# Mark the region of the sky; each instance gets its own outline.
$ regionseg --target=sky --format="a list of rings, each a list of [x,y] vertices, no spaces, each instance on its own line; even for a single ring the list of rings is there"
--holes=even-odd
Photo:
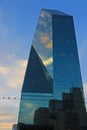
[[[0,130],[12,130],[12,125],[16,123],[17,123],[18,118],[19,104],[20,100],[17,100],[20,98],[20,94],[24,77],[25,72],[28,58],[33,37],[36,26],[40,12],[41,8],[55,9],[69,14],[73,16],[74,18],[74,22],[76,34],[78,50],[79,54],[81,70],[86,101],[87,103],[87,68],[86,70],[87,62],[87,35],[86,37],[87,31],[87,1],[85,0],[84,1],[80,0],[65,0],[36,0],[0,0],[0,105]],[[14,100],[15,96],[18,99]],[[8,98],[10,97],[11,99]]]

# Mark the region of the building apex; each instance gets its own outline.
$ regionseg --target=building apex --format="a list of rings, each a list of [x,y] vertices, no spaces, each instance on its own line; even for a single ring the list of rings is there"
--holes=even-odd
[[[68,16],[72,16],[70,15],[65,13],[57,10],[51,9],[41,9],[41,11],[45,11],[53,15],[59,15]]]

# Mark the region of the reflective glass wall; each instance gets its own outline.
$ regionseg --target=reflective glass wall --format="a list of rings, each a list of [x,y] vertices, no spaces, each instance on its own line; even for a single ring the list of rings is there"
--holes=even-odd
[[[75,32],[74,28],[73,17],[71,16],[63,16],[53,15],[53,25],[52,23],[53,29],[53,62],[53,67],[54,81],[53,79],[54,87],[54,94],[56,98],[62,99],[62,93],[65,92],[69,92],[70,88],[75,87],[76,87],[82,88],[82,81],[81,77],[79,61],[77,48],[76,41]]]
[[[33,40],[29,57],[28,64],[26,70],[24,81],[21,94],[20,108],[19,111],[18,124],[31,124],[36,125],[34,124],[44,125],[48,124],[53,125],[55,124],[57,129],[61,129],[59,127],[64,130],[69,129],[74,126],[75,123],[78,122],[78,128],[75,128],[79,130],[79,126],[80,127],[84,126],[87,121],[85,108],[84,101],[82,82],[80,69],[76,40],[74,26],[73,17],[67,14],[58,11],[45,9],[42,9],[40,15],[38,23],[35,32]],[[74,115],[75,117],[75,121],[77,122],[73,122],[73,125],[69,126],[67,125],[70,123],[67,123],[71,117],[71,122]],[[69,113],[66,112],[68,111]]]
[[[53,98],[53,60],[52,43],[52,15],[45,10],[42,10],[40,14],[39,20],[37,25],[33,40],[30,53],[29,59],[27,67],[24,81],[22,89],[20,105],[19,116],[18,122],[21,123],[30,124],[34,124],[34,119],[35,111],[41,107],[48,107],[48,104],[49,100]]]

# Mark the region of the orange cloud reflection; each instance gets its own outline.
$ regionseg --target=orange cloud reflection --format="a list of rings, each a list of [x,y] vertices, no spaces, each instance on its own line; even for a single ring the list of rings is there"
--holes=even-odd
[[[46,44],[46,48],[51,49],[52,47],[52,41],[51,41]]]
[[[46,43],[48,41],[49,37],[47,36],[42,36],[40,39],[40,40],[42,43]]]

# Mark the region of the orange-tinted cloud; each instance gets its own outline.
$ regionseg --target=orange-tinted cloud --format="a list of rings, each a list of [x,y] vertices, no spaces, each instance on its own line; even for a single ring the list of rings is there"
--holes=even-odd
[[[12,127],[14,123],[1,123],[0,126],[0,130],[12,130]]]
[[[46,44],[46,48],[51,49],[52,47],[52,41],[51,41]]]
[[[0,65],[0,74],[7,74],[9,72],[9,68],[4,66]]]
[[[40,39],[41,43],[46,43],[48,41],[49,37],[47,36],[42,36]]]

